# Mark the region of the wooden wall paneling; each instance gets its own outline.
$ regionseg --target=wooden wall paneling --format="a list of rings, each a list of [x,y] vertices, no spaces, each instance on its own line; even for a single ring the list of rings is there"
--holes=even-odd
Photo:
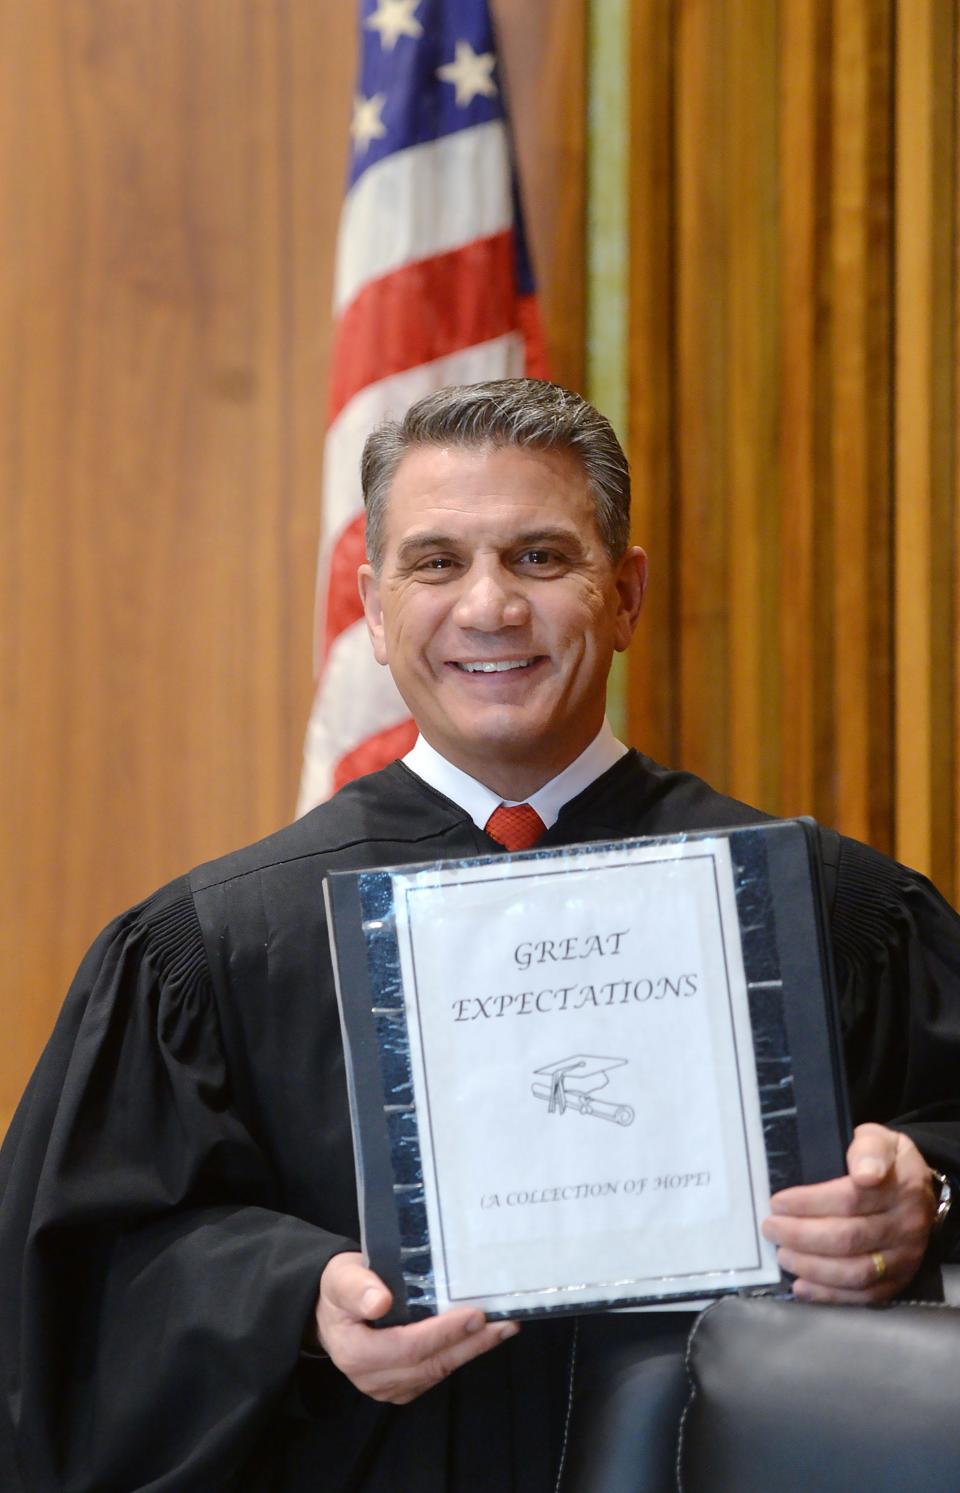
[[[956,160],[955,150],[956,16],[950,0],[916,0],[897,32],[896,531],[896,849],[899,858],[930,874],[948,896],[954,894],[956,777],[953,652],[956,648],[953,569],[957,536],[954,528],[955,458],[952,414],[954,409]]]
[[[585,189],[586,39],[587,0],[526,0],[522,6],[506,0],[493,0],[492,7],[500,45],[525,203],[526,220],[539,287],[552,377],[570,388],[584,388],[585,290],[584,255]]]
[[[956,657],[960,644],[960,613],[955,605],[960,534],[954,502],[959,447],[954,417],[958,373],[954,334],[960,302],[957,280],[958,245],[954,230],[960,185],[960,160],[956,148],[956,119],[960,104],[960,72],[958,66],[960,19],[955,1],[942,0],[938,12],[930,106],[933,118],[933,241],[932,298],[933,333],[930,413],[932,492],[931,515],[931,679],[933,856],[930,871],[938,886],[955,902],[960,901],[960,883],[953,877],[960,846],[955,838],[957,808],[960,801],[960,745],[954,733]]]
[[[892,12],[887,0],[850,0],[835,7],[832,79],[832,278],[831,483],[833,535],[835,742],[838,824],[845,832],[885,849],[892,849],[892,765],[890,553],[892,458],[891,454],[892,190]]]
[[[4,420],[0,437],[0,607],[4,608],[0,633],[0,790],[2,794],[3,854],[0,863],[0,955],[7,998],[0,1056],[5,1083],[0,1092],[0,1131],[12,1107],[16,1077],[26,1073],[45,1035],[44,1019],[24,997],[31,978],[29,949],[45,941],[42,889],[51,878],[59,885],[60,855],[54,806],[59,786],[54,780],[37,784],[29,800],[20,730],[27,729],[42,767],[48,719],[55,700],[41,688],[29,661],[33,650],[48,666],[56,650],[57,622],[62,604],[62,553],[52,479],[44,482],[55,466],[57,447],[56,401],[69,376],[59,358],[51,367],[44,398],[37,400],[28,346],[38,351],[52,342],[48,282],[69,263],[62,231],[65,210],[40,201],[33,171],[57,171],[59,153],[46,110],[33,112],[32,157],[24,148],[23,126],[32,98],[38,56],[28,48],[45,16],[0,6],[0,189],[29,199],[29,212],[0,212],[0,411]],[[35,834],[25,811],[28,800],[35,806],[41,834]],[[40,439],[30,447],[27,419]]]
[[[0,174],[0,390],[0,493],[3,502],[2,695],[4,705],[2,938],[9,1033],[0,1068],[0,1126],[12,1108],[84,946],[109,916],[185,866],[271,829],[291,814],[310,689],[309,660],[323,409],[322,368],[334,230],[341,202],[354,18],[346,9],[321,13],[310,3],[225,7],[210,0],[77,0],[0,0],[0,159],[11,166]]]
[[[830,755],[833,733],[832,587],[825,582],[831,572],[826,475],[829,452],[829,322],[826,314],[831,216],[829,182],[831,0],[781,0],[779,62],[780,117],[779,138],[780,219],[779,254],[781,364],[779,373],[780,539],[778,634],[781,664],[780,811],[788,814],[813,813],[830,823],[835,817],[835,797]]]
[[[867,582],[868,624],[865,672],[868,700],[867,756],[861,767],[868,784],[865,839],[888,854],[894,850],[894,768],[895,762],[894,667],[894,357],[895,155],[893,143],[895,120],[895,6],[892,0],[875,0],[868,12],[867,47],[867,184],[864,217],[867,238],[865,267],[867,324],[864,398],[869,432],[866,455],[868,505],[865,553]],[[846,785],[841,765],[841,793]]]
[[[0,817],[5,827],[0,888],[6,1042],[0,1052],[0,1131],[4,1128],[84,947],[107,918],[183,868],[269,831],[292,814],[311,690],[310,663],[333,256],[343,191],[355,52],[356,7],[292,0],[223,5],[220,0],[0,0],[0,701]],[[582,372],[583,0],[535,0],[514,12],[508,59],[532,182],[533,230],[557,375],[577,384]]]
[[[659,761],[670,763],[677,758],[677,665],[679,654],[676,555],[676,483],[674,437],[675,359],[674,352],[674,236],[675,218],[674,141],[674,7],[659,0],[633,0],[630,18],[631,113],[630,117],[629,288],[629,418],[627,435],[633,482],[633,538],[647,549],[651,576],[640,626],[629,653],[628,724],[630,741]]]
[[[603,412],[621,438],[625,440],[628,421],[628,328],[629,74],[630,9],[628,0],[592,0],[587,31],[587,83],[588,93],[586,173],[588,184],[586,223],[586,391],[589,399]],[[619,682],[613,677],[608,695],[608,715],[612,697],[620,693]],[[618,658],[613,676],[621,671]]]
[[[952,562],[953,572],[952,591],[953,687],[953,717],[952,758],[954,787],[953,842],[953,902],[960,905],[960,766],[960,456],[955,447],[953,465]],[[960,17],[954,31],[952,60],[954,113],[953,128],[954,174],[952,283],[956,287],[960,278]],[[952,419],[953,431],[960,430],[960,294],[955,293],[953,299],[953,314],[952,353],[954,370]]]
[[[726,416],[728,391],[727,260],[728,161],[724,109],[726,98],[726,31],[722,4],[681,5],[676,44],[676,130],[677,456],[679,499],[678,578],[679,676],[678,756],[680,764],[721,785],[729,780],[729,653],[727,485],[728,460]]]
[[[756,804],[776,804],[779,790],[779,679],[776,629],[770,625],[778,610],[778,510],[779,482],[777,434],[778,323],[777,316],[778,195],[777,158],[778,100],[777,85],[778,7],[763,0],[729,0],[723,7],[728,55],[726,115],[729,142],[726,297],[728,301],[727,472],[729,523],[727,550],[730,751],[727,783],[735,797]]]
[[[585,328],[585,395],[609,420],[623,443],[627,440],[629,403],[628,350],[629,302],[629,207],[630,83],[629,72],[630,0],[591,0],[587,29],[587,56],[586,177],[588,184],[585,238],[586,323]],[[628,733],[627,686],[628,662],[622,653],[613,658],[606,695],[606,715],[615,734],[623,739]]]
[[[287,395],[294,438],[285,438],[284,455],[291,499],[284,517],[291,551],[299,560],[288,567],[284,605],[289,618],[288,636],[291,640],[284,666],[292,681],[306,689],[305,709],[292,720],[287,756],[299,779],[312,684],[314,608],[317,578],[316,554],[320,514],[320,488],[328,403],[329,361],[334,325],[331,313],[334,257],[348,163],[349,125],[356,67],[357,24],[350,7],[337,7],[335,20],[329,8],[301,3],[279,7],[288,94],[283,165],[289,179],[289,248],[283,313],[292,331]],[[309,635],[305,645],[301,634],[292,633],[300,618],[309,618]],[[329,44],[317,44],[317,20],[330,28]]]

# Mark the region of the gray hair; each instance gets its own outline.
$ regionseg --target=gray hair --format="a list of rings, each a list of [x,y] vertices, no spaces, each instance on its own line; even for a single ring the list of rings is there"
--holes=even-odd
[[[381,566],[385,541],[385,517],[389,488],[406,453],[423,445],[568,450],[579,460],[594,498],[596,523],[605,547],[614,563],[622,557],[629,542],[630,480],[628,461],[609,421],[581,396],[550,382],[533,379],[510,379],[443,388],[414,402],[401,420],[386,420],[367,437],[361,459],[361,479],[366,511],[366,542],[368,557],[376,570]]]

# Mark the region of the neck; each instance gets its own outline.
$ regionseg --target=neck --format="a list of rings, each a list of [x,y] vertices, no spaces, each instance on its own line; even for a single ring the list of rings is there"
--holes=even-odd
[[[456,764],[505,801],[524,802],[570,764],[566,761],[549,770],[522,768],[503,768],[488,764],[474,765]]]
[[[587,742],[581,743],[552,759],[509,761],[480,756],[476,760],[463,754],[453,754],[434,742],[435,749],[456,767],[488,788],[501,799],[514,802],[523,802],[556,777],[574,762],[591,742],[592,736]]]

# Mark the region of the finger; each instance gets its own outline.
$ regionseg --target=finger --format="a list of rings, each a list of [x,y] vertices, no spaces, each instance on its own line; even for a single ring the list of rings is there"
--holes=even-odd
[[[857,1127],[847,1153],[848,1173],[858,1187],[877,1188],[891,1177],[896,1163],[900,1138],[897,1133],[879,1125],[868,1123]]]
[[[480,1334],[487,1325],[485,1315],[478,1308],[459,1308],[401,1326],[377,1330],[374,1336],[377,1341],[381,1340],[397,1353],[399,1362],[413,1366],[471,1341]]]
[[[777,1218],[782,1216],[803,1217],[852,1217],[857,1215],[884,1212],[889,1206],[889,1190],[881,1188],[861,1189],[850,1176],[819,1183],[785,1189],[771,1196],[771,1216]]]
[[[426,1391],[472,1360],[481,1356],[517,1335],[520,1329],[518,1324],[511,1322],[485,1323],[482,1329],[447,1346],[420,1363],[414,1373],[412,1385],[407,1386],[405,1399],[409,1400]]]
[[[518,1324],[506,1322],[486,1323],[481,1314],[457,1312],[458,1323],[437,1318],[418,1326],[442,1324],[443,1330],[424,1334],[412,1334],[409,1326],[379,1332],[358,1326],[343,1347],[338,1365],[360,1390],[373,1398],[398,1403],[407,1403],[464,1364],[497,1346],[518,1333]]]
[[[795,1276],[801,1287],[799,1293],[802,1297],[804,1285],[863,1293],[867,1299],[878,1299],[887,1294],[893,1294],[904,1285],[912,1273],[915,1262],[894,1251],[878,1251],[851,1257],[830,1257],[810,1255],[784,1248],[777,1251],[777,1259],[782,1269]],[[882,1261],[882,1271],[877,1268]]]
[[[350,1376],[383,1371],[389,1375],[415,1373],[427,1361],[458,1349],[460,1345],[480,1336],[486,1325],[483,1313],[473,1307],[450,1312],[415,1323],[377,1329],[355,1319],[341,1324],[337,1344],[337,1363]]]
[[[391,1293],[381,1279],[364,1265],[362,1258],[358,1253],[343,1253],[333,1257],[323,1272],[321,1279],[321,1291],[325,1302],[336,1311],[352,1318],[367,1321],[377,1320],[389,1310],[392,1300]]]
[[[855,1290],[825,1286],[802,1279],[794,1281],[793,1294],[797,1299],[805,1302],[853,1305],[875,1305],[892,1298],[900,1288],[897,1284],[885,1280],[870,1288],[863,1290]]]
[[[813,1256],[848,1257],[870,1253],[902,1243],[898,1216],[885,1213],[826,1219],[782,1216],[765,1220],[762,1226],[764,1236],[777,1245]]]
[[[775,1244],[810,1254],[831,1257],[848,1257],[880,1250],[897,1250],[919,1262],[929,1243],[929,1217],[922,1200],[907,1198],[891,1209],[849,1217],[824,1219],[781,1216],[769,1218],[762,1223],[763,1235]]]

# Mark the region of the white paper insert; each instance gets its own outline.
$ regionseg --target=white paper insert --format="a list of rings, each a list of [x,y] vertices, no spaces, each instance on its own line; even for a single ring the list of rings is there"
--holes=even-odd
[[[775,1251],[758,1232],[770,1199],[729,844],[722,838],[658,846],[634,845],[538,860],[502,861],[392,876],[438,1308],[476,1302],[496,1311],[718,1289],[778,1281]]]

